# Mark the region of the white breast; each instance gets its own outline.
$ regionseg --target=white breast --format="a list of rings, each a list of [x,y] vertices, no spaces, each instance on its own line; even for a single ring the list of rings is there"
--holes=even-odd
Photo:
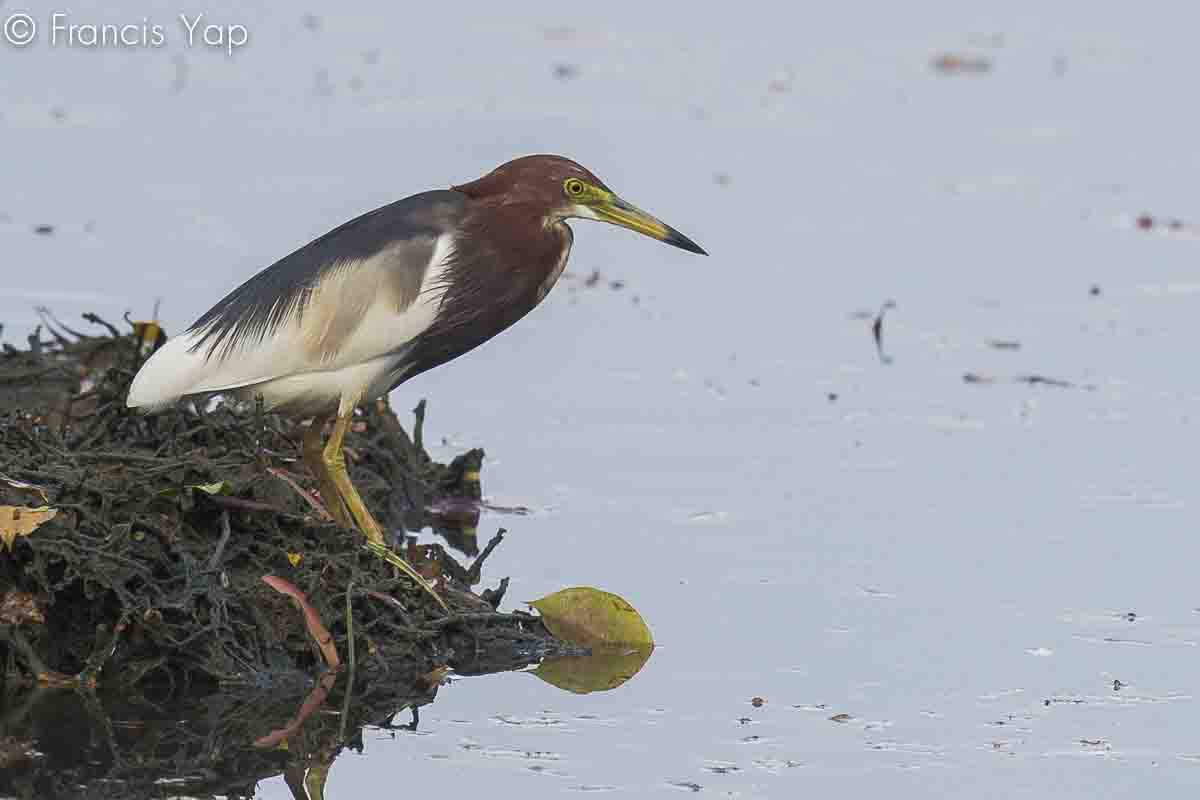
[[[538,292],[537,299],[539,304],[556,284],[565,269],[570,253],[573,241],[573,234],[568,226],[564,225],[565,231],[565,245],[562,251],[559,261],[551,272],[539,287]]]

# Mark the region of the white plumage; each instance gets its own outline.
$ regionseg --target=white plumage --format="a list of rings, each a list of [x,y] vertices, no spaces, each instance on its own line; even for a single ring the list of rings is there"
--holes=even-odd
[[[364,260],[344,262],[329,270],[313,288],[302,309],[288,308],[283,323],[262,338],[245,337],[213,352],[202,342],[208,328],[193,329],[171,339],[142,366],[131,386],[126,405],[155,411],[186,397],[237,391],[262,395],[267,409],[285,403],[302,406],[328,406],[359,397],[369,398],[386,392],[395,378],[394,368],[401,359],[400,348],[434,324],[446,289],[445,270],[454,245],[449,234],[438,237],[417,295],[407,307],[398,308],[395,292],[389,290],[387,268],[391,254],[385,251]]]

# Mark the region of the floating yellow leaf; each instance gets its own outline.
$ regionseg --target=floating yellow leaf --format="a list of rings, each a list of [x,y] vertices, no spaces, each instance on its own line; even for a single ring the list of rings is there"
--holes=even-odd
[[[627,601],[617,595],[590,587],[572,587],[528,603],[541,614],[542,621],[553,635],[563,640],[586,647],[624,645],[634,647],[653,647],[652,635],[641,616]]]
[[[301,563],[303,556],[301,553],[289,552],[286,555],[287,559],[291,565],[295,568]]]
[[[561,689],[578,694],[612,690],[623,684],[641,670],[653,651],[653,647],[607,649],[596,649],[590,656],[567,656],[544,660],[532,673],[542,680]]]
[[[0,506],[0,539],[10,551],[18,536],[27,536],[42,524],[56,516],[59,511],[46,506],[35,508],[12,506]]]

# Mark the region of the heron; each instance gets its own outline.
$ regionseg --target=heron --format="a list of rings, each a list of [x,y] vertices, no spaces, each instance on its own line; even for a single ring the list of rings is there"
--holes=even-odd
[[[472,182],[416,194],[363,214],[317,238],[248,279],[150,356],[133,377],[126,405],[152,412],[172,406],[182,399],[202,399],[218,395],[261,402],[264,408],[310,422],[302,437],[302,456],[333,519],[345,529],[358,529],[372,544],[383,545],[383,532],[347,475],[343,441],[357,405],[383,395],[415,376],[467,353],[513,325],[543,301],[564,271],[574,238],[567,219],[592,219],[621,226],[696,254],[708,255],[689,237],[617,196],[605,183],[575,161],[556,155],[532,155],[511,160]],[[333,429],[323,443],[323,431],[331,420]]]

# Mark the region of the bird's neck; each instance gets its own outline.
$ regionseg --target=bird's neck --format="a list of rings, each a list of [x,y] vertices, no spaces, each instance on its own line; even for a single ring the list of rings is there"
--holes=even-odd
[[[482,208],[468,219],[465,234],[491,255],[490,260],[497,271],[503,273],[514,293],[529,294],[535,304],[539,302],[553,286],[564,269],[573,239],[572,231],[565,222],[547,218],[542,210],[514,202]]]

